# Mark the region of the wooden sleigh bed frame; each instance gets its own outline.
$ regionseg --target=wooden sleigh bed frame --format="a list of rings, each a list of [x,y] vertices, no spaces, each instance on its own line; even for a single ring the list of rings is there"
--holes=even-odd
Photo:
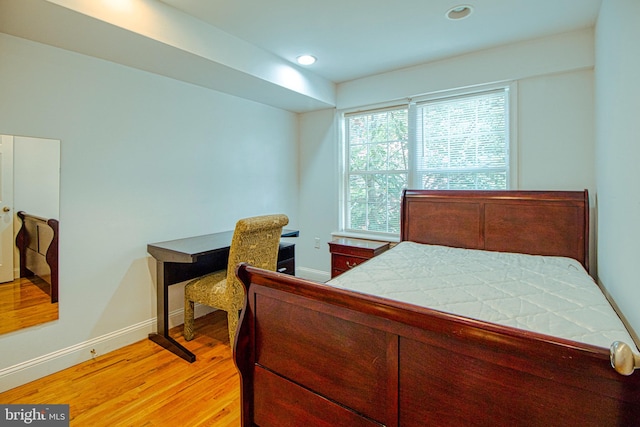
[[[236,271],[247,288],[247,299],[237,334],[234,358],[241,375],[242,426],[407,426],[534,425],[627,426],[640,424],[640,374],[620,375],[611,366],[609,349],[467,318],[242,265]],[[402,203],[401,240],[468,248],[572,257],[588,268],[589,213],[587,192],[541,192],[405,191]],[[634,355],[625,352],[627,368],[633,371]]]
[[[22,224],[16,237],[16,246],[19,252],[20,272],[20,277],[28,277],[37,276],[50,285],[49,293],[52,303],[57,303],[59,294],[58,265],[58,235],[59,223],[57,219],[45,218],[30,214],[20,210],[17,214]]]

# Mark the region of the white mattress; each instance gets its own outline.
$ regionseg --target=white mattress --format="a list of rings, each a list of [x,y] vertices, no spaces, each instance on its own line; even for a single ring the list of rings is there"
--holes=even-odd
[[[422,306],[450,313],[608,348],[616,339],[635,347],[627,330],[599,288],[577,260],[561,257],[547,257],[466,249],[402,242],[392,249],[329,281],[330,285]]]

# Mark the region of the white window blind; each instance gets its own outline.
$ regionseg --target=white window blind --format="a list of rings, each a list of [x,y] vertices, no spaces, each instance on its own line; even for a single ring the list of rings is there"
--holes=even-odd
[[[416,168],[413,183],[415,188],[434,189],[508,189],[509,163],[507,88],[494,91],[424,102],[415,105],[416,124],[415,159]]]

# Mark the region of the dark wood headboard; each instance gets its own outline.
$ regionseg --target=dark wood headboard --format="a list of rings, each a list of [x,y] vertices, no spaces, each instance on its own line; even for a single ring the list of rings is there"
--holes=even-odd
[[[401,240],[463,248],[553,256],[564,256],[578,260],[588,272],[589,262],[589,206],[587,190],[581,191],[472,191],[450,190],[404,190],[401,208]]]

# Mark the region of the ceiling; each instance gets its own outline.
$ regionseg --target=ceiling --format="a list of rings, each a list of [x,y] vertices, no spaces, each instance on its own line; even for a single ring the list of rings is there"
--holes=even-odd
[[[602,0],[399,0],[395,2],[374,0],[132,0],[0,0],[0,32],[124,65],[297,113],[333,108],[338,105],[339,83],[511,43],[592,27],[596,22]],[[473,13],[465,19],[453,21],[444,17],[449,9],[466,3],[473,7]],[[295,58],[304,52],[318,57],[316,64],[305,67],[294,64]]]
[[[395,2],[376,0],[161,0],[167,4],[293,63],[298,55],[308,53],[316,56],[319,60],[307,69],[333,82],[338,83],[474,51],[593,26],[600,8],[601,0],[400,0]],[[444,17],[448,9],[461,4],[473,5],[473,13],[465,19],[453,21]]]

